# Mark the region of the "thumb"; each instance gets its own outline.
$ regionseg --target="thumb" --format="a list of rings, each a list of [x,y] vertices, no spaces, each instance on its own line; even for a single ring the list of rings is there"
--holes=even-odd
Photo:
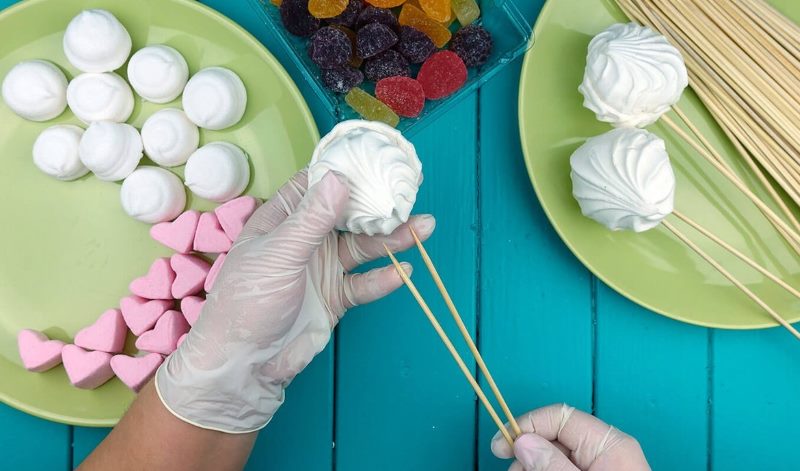
[[[526,471],[580,471],[555,445],[546,439],[536,434],[523,434],[515,441],[514,448],[514,455]]]

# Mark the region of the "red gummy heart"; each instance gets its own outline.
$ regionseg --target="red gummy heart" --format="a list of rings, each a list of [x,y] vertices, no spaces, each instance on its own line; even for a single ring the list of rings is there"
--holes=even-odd
[[[425,92],[421,84],[416,80],[409,77],[399,76],[385,78],[377,82],[375,90],[375,96],[400,116],[412,118],[419,116],[425,105]]]
[[[417,79],[421,84],[424,90],[426,98],[433,100],[444,98],[452,94],[458,90],[466,83],[467,77],[467,69],[462,59],[455,52],[444,50],[431,55],[422,66],[418,74]]]

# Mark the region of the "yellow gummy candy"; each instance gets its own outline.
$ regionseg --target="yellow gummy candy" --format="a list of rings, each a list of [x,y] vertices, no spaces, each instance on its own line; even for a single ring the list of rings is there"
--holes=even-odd
[[[468,25],[480,17],[481,12],[476,0],[451,0],[452,9],[455,13],[461,25],[464,26]]]
[[[308,4],[308,9],[312,16],[322,19],[331,18],[338,16],[348,7],[349,0],[310,0]]]
[[[419,30],[427,34],[438,48],[444,47],[451,38],[451,32],[444,26],[440,23],[432,19],[421,10],[407,2],[403,7],[399,16],[399,23],[404,26],[410,26]]]
[[[386,105],[368,93],[359,88],[352,88],[345,97],[345,101],[360,115],[366,120],[381,121],[395,128],[399,123],[399,116]]]
[[[280,7],[282,2],[282,0],[270,0],[273,5]]]
[[[422,9],[429,17],[438,22],[442,23],[446,23],[451,20],[452,14],[450,0],[419,0],[419,3]]]

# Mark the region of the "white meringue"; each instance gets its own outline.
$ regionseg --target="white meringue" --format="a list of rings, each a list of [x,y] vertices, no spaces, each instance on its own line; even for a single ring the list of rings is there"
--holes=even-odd
[[[418,190],[423,180],[422,165],[412,144],[397,130],[382,123],[358,120],[351,120],[340,123],[320,141],[313,154],[309,168],[309,186],[315,184],[329,171],[339,172],[349,180],[350,198],[340,218],[336,224],[338,229],[371,235],[392,233],[398,226],[406,222],[416,201]]]
[[[212,130],[221,130],[234,125],[240,121],[244,114],[247,102],[247,92],[242,80],[235,73],[228,69],[220,67],[210,67],[200,71],[189,80],[183,93],[183,108],[191,121],[202,128]]]
[[[579,88],[584,97],[584,106],[594,112],[600,121],[608,122],[617,127],[643,127],[653,123],[677,101],[688,84],[688,76],[684,61],[680,53],[665,37],[646,27],[633,23],[623,24],[614,24],[593,38],[589,45],[584,79]]]
[[[120,68],[125,62],[130,54],[132,46],[132,41],[128,32],[115,16],[106,10],[94,9],[83,11],[73,18],[68,25],[63,38],[63,47],[65,55],[71,64],[83,72],[97,73],[110,72]]]
[[[139,168],[129,175],[122,183],[120,195],[122,205],[126,214],[142,222],[153,224],[172,220],[182,213],[186,205],[186,195],[185,190],[179,177],[167,170],[157,167],[148,166]]]
[[[79,147],[80,160],[101,180],[110,181],[119,181],[131,174],[136,168],[142,157],[143,146],[139,133],[134,127],[127,124],[107,121],[99,121],[91,124],[82,137]]]
[[[196,195],[202,198],[217,202],[225,202],[238,196],[245,190],[250,180],[250,170],[248,158],[240,148],[227,142],[212,142],[200,148],[190,156],[186,164],[184,176],[186,186]]]
[[[32,121],[46,121],[57,117],[65,110],[67,103],[66,96],[67,80],[63,72],[57,67],[51,63],[43,60],[33,60],[19,63],[10,70],[4,79],[2,85],[2,95],[3,99],[10,109],[23,118]]]
[[[158,165],[169,167],[185,164],[190,155],[197,150],[199,143],[199,131],[196,125],[190,121],[182,110],[176,109],[163,109],[150,116],[145,122],[142,128],[141,134],[146,155]]]
[[[71,181],[86,175],[89,171],[79,159],[79,144],[84,131],[81,127],[70,125],[55,125],[46,129],[37,137],[32,150],[34,164],[44,173],[59,180],[66,181]]]
[[[139,50],[130,59],[127,69],[127,76],[131,85],[138,95],[147,101],[155,103],[167,103],[178,97],[182,92],[187,83],[189,73],[188,64],[182,55],[174,48],[164,45],[152,45]]]
[[[77,118],[88,124],[97,121],[110,121],[122,123],[128,120],[132,113],[134,106],[133,94],[129,86],[122,77],[114,73],[104,73],[100,74],[86,73],[78,76],[71,81],[67,89],[67,101],[70,108]]]
[[[663,140],[645,130],[630,128],[619,128],[589,139],[571,155],[570,162],[572,169],[573,195],[580,205],[583,214],[612,230],[622,229],[643,232],[656,226],[673,211],[676,181]]]

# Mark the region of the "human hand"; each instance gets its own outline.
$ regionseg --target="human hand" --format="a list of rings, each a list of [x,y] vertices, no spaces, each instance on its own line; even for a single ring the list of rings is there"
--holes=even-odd
[[[524,434],[517,438],[513,448],[505,441],[500,433],[496,434],[491,443],[492,452],[499,458],[517,458],[508,471],[650,471],[649,466],[638,442],[632,437],[610,426],[593,416],[577,410],[564,404],[557,404],[534,410],[516,419]]]
[[[415,244],[408,225],[424,240],[434,231],[435,221],[431,215],[413,217],[389,236],[369,236],[335,232],[334,225],[350,194],[343,178],[330,172],[307,192],[307,174],[302,170],[252,216],[228,255],[200,316],[184,343],[158,370],[155,383],[159,396],[166,407],[179,418],[200,427],[231,433],[245,433],[263,428],[283,402],[285,388],[329,342],[331,332],[348,308],[384,297],[403,284],[394,267],[389,266],[361,274],[349,274],[359,264],[384,256],[384,242],[394,251],[404,250]],[[410,274],[411,266],[404,263],[404,269]]]

